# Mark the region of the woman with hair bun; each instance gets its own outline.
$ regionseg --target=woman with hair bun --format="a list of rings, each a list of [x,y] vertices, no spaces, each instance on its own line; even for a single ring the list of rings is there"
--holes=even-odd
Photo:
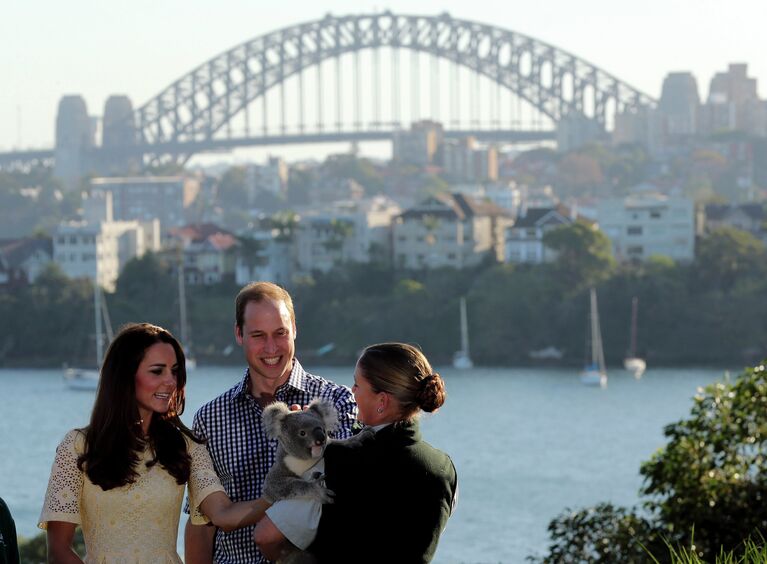
[[[405,343],[384,343],[367,347],[357,362],[352,390],[358,405],[359,419],[367,428],[353,440],[330,443],[325,452],[325,474],[327,487],[335,493],[334,504],[323,505],[315,540],[307,542],[305,532],[286,511],[280,512],[277,503],[256,528],[255,538],[263,553],[272,559],[278,557],[285,538],[308,550],[321,562],[417,563],[432,561],[439,538],[452,511],[457,489],[457,475],[450,457],[427,443],[421,437],[418,418],[422,411],[433,412],[443,405],[446,397],[444,382],[418,348]]]

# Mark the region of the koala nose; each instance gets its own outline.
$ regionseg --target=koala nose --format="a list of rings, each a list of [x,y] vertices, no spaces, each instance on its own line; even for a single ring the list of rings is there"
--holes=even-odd
[[[326,441],[326,433],[322,428],[318,427],[315,428],[313,433],[314,441],[316,445],[323,445]]]

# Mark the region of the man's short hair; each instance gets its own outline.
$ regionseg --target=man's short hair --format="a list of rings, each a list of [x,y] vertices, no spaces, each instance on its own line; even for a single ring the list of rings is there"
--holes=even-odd
[[[236,326],[242,331],[246,306],[250,302],[260,302],[267,298],[276,301],[283,301],[288,309],[292,323],[295,324],[295,314],[292,299],[289,293],[283,288],[276,284],[269,282],[260,281],[250,283],[241,289],[237,296],[235,301],[236,315]]]

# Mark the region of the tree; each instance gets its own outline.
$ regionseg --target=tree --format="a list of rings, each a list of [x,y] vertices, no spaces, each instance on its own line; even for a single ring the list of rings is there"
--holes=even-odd
[[[576,292],[586,287],[595,285],[609,276],[615,265],[612,254],[610,242],[606,235],[594,226],[582,220],[559,227],[544,234],[543,243],[558,254],[554,266],[556,272],[562,283]]]
[[[595,157],[586,154],[573,152],[568,154],[558,163],[557,187],[564,193],[577,195],[598,193],[604,182],[604,176],[599,163]]]
[[[723,551],[739,555],[750,549],[746,540],[759,541],[767,529],[767,428],[767,369],[765,361],[755,367],[746,369],[734,382],[718,382],[698,391],[689,418],[667,426],[664,431],[668,443],[640,468],[645,483],[640,492],[645,498],[646,517],[634,511],[602,504],[593,509],[572,513],[568,511],[553,521],[549,528],[552,540],[549,554],[543,562],[648,562],[650,557],[642,558],[640,550],[647,550],[660,562],[670,561],[670,553],[660,542],[672,547],[694,547],[695,556],[710,563]]]
[[[700,242],[695,262],[696,269],[699,275],[698,279],[704,288],[716,290],[729,293],[739,280],[761,276],[767,254],[763,243],[747,232],[729,227],[722,227],[713,231]]]
[[[219,182],[217,191],[218,201],[225,209],[243,209],[248,207],[248,199],[246,182],[247,178],[246,168],[242,166],[235,166],[230,168],[224,173]]]
[[[269,218],[269,223],[271,224],[272,228],[277,230],[276,240],[283,243],[292,242],[298,229],[299,217],[295,212],[288,210],[282,211],[276,213]]]
[[[667,552],[659,532],[655,530],[651,522],[624,508],[617,508],[608,503],[601,503],[595,507],[572,512],[568,510],[551,522],[548,528],[551,540],[548,555],[542,559],[542,564],[567,564],[579,562],[597,562],[601,564],[642,564],[650,561],[650,554],[658,556]]]
[[[664,431],[668,444],[642,466],[640,472],[646,481],[641,493],[650,498],[646,503],[673,542],[689,544],[693,535],[700,557],[711,561],[722,548],[728,551],[737,549],[741,542],[749,537],[756,538],[767,529],[767,387],[767,369],[763,363],[747,370],[732,383],[725,381],[708,386],[697,395],[689,418],[667,426]]]
[[[178,279],[172,272],[169,264],[154,253],[148,252],[139,258],[133,259],[126,264],[117,281],[116,291],[110,304],[110,311],[113,323],[117,326],[127,322],[148,321],[170,329],[177,327],[179,317],[178,308]]]

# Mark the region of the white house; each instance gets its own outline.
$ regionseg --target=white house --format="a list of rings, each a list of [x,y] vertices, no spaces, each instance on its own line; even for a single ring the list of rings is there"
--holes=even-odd
[[[696,215],[694,202],[685,198],[654,193],[634,195],[626,198],[604,200],[598,204],[598,221],[600,228],[611,240],[613,254],[618,261],[644,260],[653,255],[666,256],[681,262],[691,261],[694,257],[696,230]]]
[[[506,228],[505,251],[505,261],[513,263],[528,263],[537,264],[553,261],[556,257],[556,252],[543,245],[543,235],[549,231],[573,222],[570,211],[565,207],[561,205],[554,207],[523,209],[513,225]]]
[[[115,283],[124,265],[131,259],[143,256],[147,249],[145,245],[147,238],[141,225],[136,221],[110,221],[96,222],[74,221],[60,224],[53,234],[53,259],[69,278],[88,278],[95,281],[104,288],[110,291],[115,290]]]

